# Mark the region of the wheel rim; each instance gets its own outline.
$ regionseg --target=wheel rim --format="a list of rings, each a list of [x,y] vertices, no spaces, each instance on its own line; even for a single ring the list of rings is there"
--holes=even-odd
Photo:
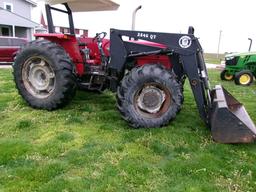
[[[37,56],[33,57],[31,57],[25,61],[24,66],[22,70],[22,79],[25,87],[28,92],[35,97],[40,99],[49,97],[50,96],[55,88],[55,74],[53,70],[47,61],[41,57]]]
[[[224,78],[227,80],[232,80],[233,76],[234,75],[232,75],[225,73]]]
[[[239,80],[240,82],[240,84],[244,85],[248,84],[251,80],[251,79],[250,75],[246,74],[242,74],[244,75],[241,75]]]
[[[150,84],[145,84],[135,95],[134,100],[135,108],[137,112],[145,117],[150,118],[154,118],[162,116],[169,108],[171,104],[171,95],[168,89],[160,84],[156,83],[148,83]]]

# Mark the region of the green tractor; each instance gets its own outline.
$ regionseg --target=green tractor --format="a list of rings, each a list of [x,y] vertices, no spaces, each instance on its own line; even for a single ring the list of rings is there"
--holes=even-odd
[[[221,72],[220,76],[222,80],[224,80],[229,81],[234,80],[235,84],[247,86],[253,83],[254,77],[256,78],[256,52],[250,52],[252,41],[249,37],[250,43],[249,52],[241,53],[237,53],[227,54],[225,57],[225,69]]]

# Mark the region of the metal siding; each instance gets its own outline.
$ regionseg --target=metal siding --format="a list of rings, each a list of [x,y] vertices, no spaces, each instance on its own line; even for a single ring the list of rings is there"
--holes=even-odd
[[[24,17],[28,19],[31,19],[31,4],[23,0],[0,0],[0,5],[3,9],[4,7],[4,3],[9,3],[13,4],[13,12]]]
[[[14,14],[8,11],[1,9],[0,10],[0,18],[9,18],[7,19],[0,19],[0,24],[5,25],[12,25],[24,27],[31,28],[33,28],[38,25],[40,25],[34,22],[33,22],[30,20]]]

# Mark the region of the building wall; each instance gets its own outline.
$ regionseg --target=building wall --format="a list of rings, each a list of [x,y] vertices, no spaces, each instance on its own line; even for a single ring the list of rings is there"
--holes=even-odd
[[[64,34],[66,33],[70,33],[70,29],[67,27],[63,27],[55,26],[55,32],[58,33],[64,33]],[[77,36],[81,36],[88,37],[88,30],[82,29],[75,29],[75,33]]]
[[[18,15],[17,17],[21,17],[26,18],[31,21],[32,5],[24,0],[0,0],[0,7],[4,8],[5,10],[5,5],[11,5],[12,7],[12,12]],[[30,28],[22,27],[19,26],[26,26],[23,22],[22,20],[15,20],[15,22],[13,22],[10,20],[9,22],[8,20],[9,30],[10,28],[9,36],[14,36],[12,27],[14,27],[11,25],[15,25],[15,36],[17,37],[21,37],[29,39],[27,40],[32,40],[33,38],[34,29]],[[0,36],[4,34],[1,34],[3,30],[6,31],[6,29],[1,29],[7,27],[2,23],[0,18]],[[8,14],[5,13],[4,17],[6,18]],[[20,22],[20,24],[16,24]]]
[[[18,37],[24,38],[28,38],[27,35],[27,30],[30,30],[24,27],[15,27],[15,36]]]
[[[35,30],[32,28],[28,29],[27,30],[27,39],[30,41],[35,39],[33,34],[35,33]]]
[[[31,19],[31,15],[32,5],[23,0],[0,0],[0,7],[4,8],[4,4],[7,3],[9,3],[13,5],[13,12],[17,14],[26,18]]]

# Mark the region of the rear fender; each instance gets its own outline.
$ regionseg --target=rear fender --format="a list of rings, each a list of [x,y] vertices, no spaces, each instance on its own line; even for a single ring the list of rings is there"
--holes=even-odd
[[[70,57],[73,63],[75,64],[76,70],[77,75],[82,76],[84,73],[84,65],[83,60],[79,47],[77,39],[74,35],[60,34],[56,34],[52,33],[54,34],[37,34],[33,35],[38,39],[38,38],[42,38],[58,44],[65,49],[65,50]]]

